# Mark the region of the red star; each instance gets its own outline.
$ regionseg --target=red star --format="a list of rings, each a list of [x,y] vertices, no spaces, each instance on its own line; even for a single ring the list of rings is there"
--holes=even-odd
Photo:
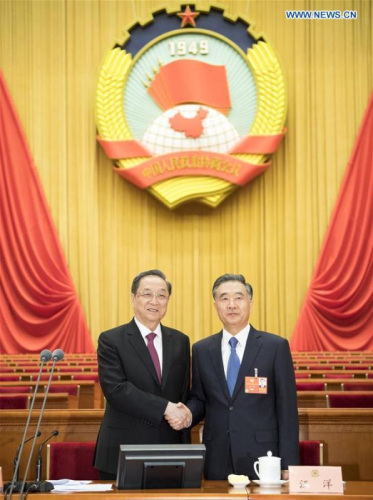
[[[189,6],[189,5],[185,7],[185,11],[183,12],[177,13],[177,16],[181,18],[182,20],[181,24],[181,28],[182,28],[190,24],[191,26],[196,27],[196,23],[195,18],[199,16],[199,12],[192,12]]]

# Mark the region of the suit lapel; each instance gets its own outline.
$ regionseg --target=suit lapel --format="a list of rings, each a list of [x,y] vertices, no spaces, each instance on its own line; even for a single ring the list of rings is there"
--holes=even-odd
[[[173,359],[172,352],[172,341],[171,334],[167,328],[161,325],[162,333],[162,345],[163,355],[162,378],[162,387],[165,387],[166,382],[170,371],[170,367],[171,359]]]
[[[245,376],[254,375],[254,368],[253,366],[257,355],[261,347],[262,343],[260,339],[260,334],[251,326],[245,349],[243,358],[241,364],[232,398],[236,397],[244,388],[244,382]]]
[[[128,324],[127,334],[128,340],[131,345],[138,355],[141,360],[149,371],[154,380],[159,384],[159,381],[155,369],[154,365],[146,345],[142,336],[134,320],[133,320]]]
[[[222,339],[222,330],[220,333],[211,337],[211,345],[209,350],[213,365],[217,375],[219,384],[222,389],[225,396],[230,401],[230,396],[225,375],[222,357],[221,345]]]

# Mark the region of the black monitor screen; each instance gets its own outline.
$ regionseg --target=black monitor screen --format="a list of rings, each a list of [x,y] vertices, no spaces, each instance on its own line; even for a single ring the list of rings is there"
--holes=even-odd
[[[120,447],[117,476],[117,489],[146,489],[169,488],[200,488],[202,477],[206,450],[204,444],[160,444],[156,445],[121,445]]]

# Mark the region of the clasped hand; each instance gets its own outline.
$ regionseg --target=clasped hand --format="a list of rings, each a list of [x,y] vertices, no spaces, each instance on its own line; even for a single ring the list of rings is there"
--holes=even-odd
[[[180,430],[190,426],[192,419],[192,415],[190,410],[184,404],[180,402],[176,404],[176,403],[169,402],[166,408],[165,414],[164,415],[170,426],[175,430]]]

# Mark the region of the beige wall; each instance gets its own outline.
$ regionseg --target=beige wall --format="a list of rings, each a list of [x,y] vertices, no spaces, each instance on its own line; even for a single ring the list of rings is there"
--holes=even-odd
[[[345,0],[325,1],[289,0],[226,1],[224,5],[231,13],[240,13],[255,22],[256,29],[265,33],[277,52],[286,75],[289,107],[286,138],[273,159],[271,168],[263,175],[234,193],[215,210],[199,205],[187,205],[171,212],[146,192],[142,192],[113,173],[110,162],[96,143],[95,110],[95,88],[101,64],[107,51],[131,22],[166,4],[162,1],[79,0],[0,0],[0,59],[3,72],[21,119],[89,325],[94,342],[102,330],[127,321],[131,315],[129,287],[133,276],[141,270],[157,267],[165,271],[175,288],[165,323],[187,332],[193,341],[208,335],[220,327],[213,310],[210,291],[213,280],[224,272],[242,272],[254,287],[254,326],[290,337],[302,304],[372,86],[372,2]],[[358,10],[358,20],[287,21],[284,9],[303,9]]]

